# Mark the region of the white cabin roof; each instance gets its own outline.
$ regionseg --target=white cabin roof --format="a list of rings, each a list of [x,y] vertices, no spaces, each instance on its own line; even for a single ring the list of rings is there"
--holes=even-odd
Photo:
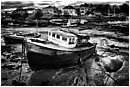
[[[61,36],[68,37],[75,37],[77,36],[71,33],[59,30],[51,30],[53,31],[48,31],[56,34],[57,34]]]

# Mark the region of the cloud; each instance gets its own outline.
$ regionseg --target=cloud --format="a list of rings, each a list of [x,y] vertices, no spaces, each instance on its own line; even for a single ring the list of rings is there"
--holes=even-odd
[[[14,1],[6,1],[4,2],[5,1],[1,2],[1,9],[5,9],[12,8],[24,7],[33,6],[35,4],[32,2],[26,2]]]
[[[50,3],[37,3],[40,5],[50,5]]]
[[[97,2],[97,1],[98,0],[89,0],[91,1],[87,0],[41,0],[43,1],[39,0],[34,0],[30,1],[22,0],[24,1],[18,0],[20,1],[2,1],[1,4],[1,9],[7,9],[12,8],[25,7],[34,6],[34,4],[37,5],[35,4],[42,6],[46,5],[53,4],[58,7],[61,6],[68,5],[72,5],[79,4],[83,2],[89,3],[90,2],[95,3],[93,2]],[[113,0],[107,0],[103,1],[105,0],[101,0],[99,1],[98,2],[102,3],[101,2],[103,3],[104,2],[111,1],[115,1]],[[117,2],[120,1],[124,1],[122,0],[117,0]]]

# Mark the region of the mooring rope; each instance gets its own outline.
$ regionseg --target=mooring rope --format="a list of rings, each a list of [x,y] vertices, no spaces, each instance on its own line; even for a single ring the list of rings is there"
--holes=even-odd
[[[22,72],[22,68],[23,62],[25,55],[25,42],[23,40],[22,45],[22,55],[21,66],[19,78],[18,82],[20,82]]]
[[[90,67],[90,69],[92,69],[104,72],[107,76],[109,76],[116,84],[117,82],[117,85],[121,86],[110,74],[106,73],[107,72],[99,69],[97,69]]]

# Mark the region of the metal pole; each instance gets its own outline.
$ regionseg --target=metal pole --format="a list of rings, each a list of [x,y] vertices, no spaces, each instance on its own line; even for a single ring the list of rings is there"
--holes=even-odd
[[[24,42],[22,44],[22,55],[21,66],[19,78],[18,82],[20,82],[22,71],[23,60],[25,55],[24,54],[25,49]]]
[[[38,20],[36,18],[36,32],[39,32],[37,31],[38,27]]]

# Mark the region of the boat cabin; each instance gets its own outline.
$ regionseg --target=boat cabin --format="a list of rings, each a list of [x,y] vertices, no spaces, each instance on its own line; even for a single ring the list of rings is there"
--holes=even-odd
[[[76,47],[78,37],[77,39],[77,36],[71,33],[59,30],[57,31],[48,31],[48,39],[51,43],[52,41],[53,43],[58,45],[61,46],[68,48],[72,48]]]

